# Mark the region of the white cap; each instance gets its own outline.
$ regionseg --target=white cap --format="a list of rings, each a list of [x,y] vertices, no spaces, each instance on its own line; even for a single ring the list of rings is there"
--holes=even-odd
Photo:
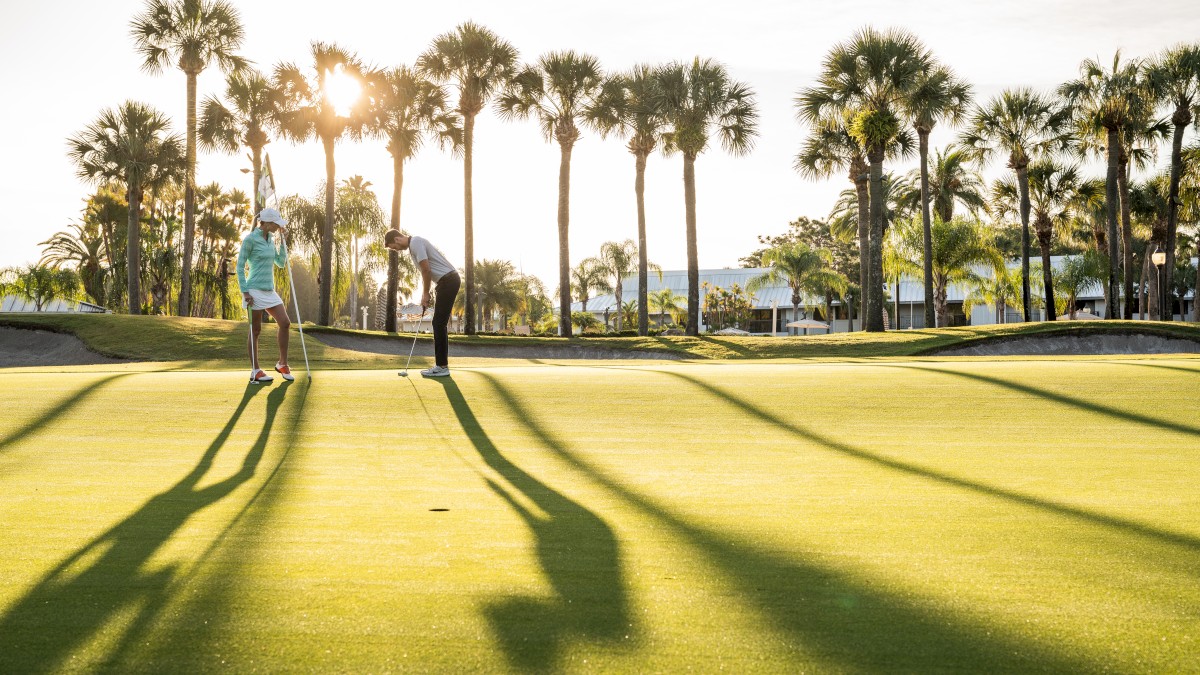
[[[269,222],[281,225],[287,225],[289,221],[285,220],[277,209],[268,207],[263,209],[258,215],[257,218],[260,222]]]

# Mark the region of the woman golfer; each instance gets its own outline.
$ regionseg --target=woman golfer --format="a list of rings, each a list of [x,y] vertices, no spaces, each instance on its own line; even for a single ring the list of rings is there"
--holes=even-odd
[[[287,266],[287,252],[282,233],[287,222],[276,208],[265,208],[256,216],[259,223],[243,240],[236,266],[239,287],[244,297],[243,306],[250,310],[252,327],[249,351],[252,368],[250,378],[250,384],[270,383],[274,379],[258,367],[258,341],[264,310],[274,318],[278,326],[279,359],[274,369],[287,381],[295,380],[288,365],[287,353],[290,323],[284,304],[274,288],[274,268]]]
[[[460,285],[460,278],[454,266],[450,264],[441,252],[423,237],[406,235],[394,229],[385,233],[385,247],[398,251],[409,251],[410,256],[421,272],[423,290],[420,303],[423,312],[429,307],[431,298],[431,282],[436,284],[434,315],[432,321],[434,340],[435,366],[420,372],[424,377],[445,377],[450,375],[448,364],[448,322]]]

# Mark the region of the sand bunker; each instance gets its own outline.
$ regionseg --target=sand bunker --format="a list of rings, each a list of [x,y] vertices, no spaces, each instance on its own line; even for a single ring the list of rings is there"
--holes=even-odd
[[[64,366],[118,363],[125,360],[101,355],[87,349],[83,342],[73,335],[46,331],[0,327],[0,367]]]
[[[669,352],[608,349],[575,344],[553,345],[539,344],[481,345],[456,343],[452,341],[450,345],[450,357],[514,358],[523,359],[585,359],[589,360],[632,359],[678,360],[681,356]],[[309,332],[305,334],[331,347],[370,353],[407,356],[412,346],[411,338],[394,338],[372,337],[319,332]],[[425,338],[417,341],[414,356],[434,356],[432,340]]]
[[[981,344],[950,347],[933,353],[938,356],[1030,356],[1053,355],[1104,355],[1183,354],[1200,353],[1200,342],[1184,339],[1145,334],[1093,334],[1089,335],[1034,335],[987,341]]]

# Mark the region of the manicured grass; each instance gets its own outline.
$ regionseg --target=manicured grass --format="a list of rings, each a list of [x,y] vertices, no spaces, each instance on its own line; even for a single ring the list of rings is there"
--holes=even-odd
[[[943,348],[1030,335],[1136,333],[1191,339],[1200,343],[1200,324],[1145,322],[1077,322],[1015,324],[874,333],[861,332],[789,337],[626,337],[546,338],[503,336],[450,336],[453,344],[502,345],[576,345],[620,350],[663,351],[688,359],[754,359],[910,357],[928,354]],[[186,318],[115,315],[7,315],[0,315],[0,326],[35,327],[76,334],[92,349],[106,355],[143,360],[185,362],[194,367],[198,365],[233,367],[246,361],[247,326],[244,322]],[[309,339],[309,359],[320,368],[358,368],[395,367],[395,358],[331,348]],[[370,336],[380,340],[409,340],[412,336],[336,329],[314,326],[304,328],[309,333],[341,333]],[[274,355],[274,326],[265,328],[260,344],[268,355]],[[293,363],[301,363],[298,338],[293,327]]]
[[[295,671],[852,672],[887,670],[914,672],[1176,672],[1194,670],[1200,647],[1200,457],[1195,409],[1200,360],[1125,360],[523,366],[456,369],[453,380],[400,379],[392,371],[339,370],[285,386],[244,389],[241,372],[0,371],[0,654],[0,672],[80,671],[209,672]]]

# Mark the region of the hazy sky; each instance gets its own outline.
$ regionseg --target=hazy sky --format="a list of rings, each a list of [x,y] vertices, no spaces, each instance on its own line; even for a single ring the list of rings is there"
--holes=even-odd
[[[1110,59],[1117,48],[1129,57],[1148,56],[1168,45],[1200,36],[1200,16],[1187,0],[1160,0],[1154,4],[1111,0],[982,3],[955,1],[900,2],[895,0],[820,2],[746,0],[736,3],[655,2],[444,2],[437,5],[359,0],[271,2],[241,0],[237,4],[248,36],[242,53],[268,73],[278,61],[304,61],[310,40],[335,41],[377,66],[412,64],[435,36],[468,19],[482,23],[516,46],[523,61],[566,47],[593,54],[610,70],[699,56],[715,58],[756,91],[762,130],[751,155],[734,158],[713,147],[697,160],[699,256],[702,268],[730,267],[756,246],[756,235],[781,233],[796,216],[824,217],[848,180],[804,181],[792,169],[792,160],[807,131],[794,121],[792,99],[797,90],[812,83],[824,53],[863,25],[908,27],[974,87],[980,100],[1014,84],[1050,88],[1076,75],[1082,58]],[[144,4],[137,0],[43,0],[0,4],[0,55],[4,93],[0,113],[0,266],[28,263],[40,257],[39,243],[77,219],[90,188],[75,179],[64,140],[93,120],[101,109],[132,99],[148,102],[170,115],[181,134],[185,118],[185,79],[177,69],[153,77],[142,72],[128,33],[128,23]],[[489,108],[477,119],[474,176],[476,258],[504,258],[541,277],[552,291],[557,281],[557,145],[545,142],[534,122],[501,122]],[[621,142],[586,132],[572,155],[571,263],[594,254],[605,240],[636,238],[633,159]],[[432,239],[459,266],[463,261],[461,163],[429,147],[406,170],[402,226]],[[681,158],[653,156],[648,165],[646,190],[649,257],[667,270],[686,267]],[[268,146],[280,193],[313,193],[325,174],[321,146],[277,141]],[[392,164],[381,140],[337,146],[337,179],[359,174],[372,182],[385,211],[391,203]],[[200,153],[197,180],[250,190],[245,157]],[[211,69],[199,76],[199,98],[223,90],[223,74]],[[953,132],[935,131],[933,146],[945,145]],[[916,161],[892,168],[907,171]]]

